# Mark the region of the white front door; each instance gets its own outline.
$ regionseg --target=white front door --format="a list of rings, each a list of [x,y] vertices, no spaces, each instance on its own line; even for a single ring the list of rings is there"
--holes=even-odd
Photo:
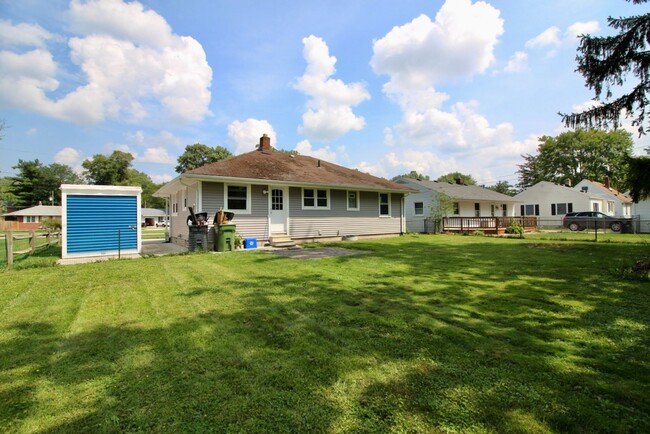
[[[270,234],[287,234],[288,203],[288,189],[285,187],[270,187],[269,198]]]

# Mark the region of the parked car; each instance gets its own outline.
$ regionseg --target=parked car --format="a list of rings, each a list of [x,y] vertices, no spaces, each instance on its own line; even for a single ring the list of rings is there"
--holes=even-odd
[[[156,228],[157,227],[167,227],[169,226],[169,222],[167,221],[159,221],[155,223]]]
[[[585,211],[581,212],[573,212],[567,213],[563,219],[563,227],[570,229],[572,231],[581,231],[587,229],[592,229],[596,228],[600,229],[604,229],[608,228],[615,232],[620,232],[622,228],[623,224],[621,220],[607,215],[601,212],[591,211]]]

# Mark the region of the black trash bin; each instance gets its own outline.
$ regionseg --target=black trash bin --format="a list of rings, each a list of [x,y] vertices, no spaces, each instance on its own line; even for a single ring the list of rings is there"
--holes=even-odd
[[[191,225],[187,227],[189,228],[188,242],[188,250],[192,252],[199,250],[208,250],[208,225]]]

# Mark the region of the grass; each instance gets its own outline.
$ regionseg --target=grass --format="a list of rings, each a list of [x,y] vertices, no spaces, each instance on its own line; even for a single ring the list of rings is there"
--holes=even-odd
[[[160,229],[156,228],[143,228],[141,233],[142,235],[142,240],[159,239],[164,239],[166,235],[166,229],[164,228]]]
[[[258,251],[227,254],[193,254],[60,267],[4,271],[0,288],[0,431],[11,432],[545,432],[650,432],[650,282],[622,279],[619,270],[638,257],[650,255],[648,244],[582,243],[453,236],[408,236],[397,239],[342,244],[371,252],[365,255],[300,261]]]
[[[45,237],[40,237],[35,239],[37,248],[35,254],[27,253],[14,256],[14,266],[18,269],[49,266],[53,266],[60,257],[60,244],[48,247],[42,247],[47,241]],[[7,264],[7,258],[5,233],[0,233],[0,270],[6,269]],[[13,247],[13,252],[29,249],[29,239],[14,240]],[[14,236],[29,236],[30,231],[13,231]],[[46,234],[42,230],[36,234]]]

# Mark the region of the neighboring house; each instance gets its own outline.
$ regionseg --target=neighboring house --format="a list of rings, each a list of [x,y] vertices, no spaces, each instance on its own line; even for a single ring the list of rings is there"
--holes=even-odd
[[[569,212],[590,211],[599,211],[614,216],[631,218],[632,214],[632,199],[609,186],[609,181],[606,177],[605,183],[583,180],[574,187],[568,187],[545,181],[540,182],[526,189],[514,197],[522,203],[517,212],[517,216],[537,216],[540,226],[552,227],[561,226],[563,217]]]
[[[163,210],[151,208],[141,208],[141,220],[145,226],[154,226],[158,223],[164,223],[167,218],[167,213]]]
[[[257,150],[216,162],[184,173],[160,188],[154,195],[168,199],[170,203],[170,236],[173,242],[186,245],[188,234],[187,221],[190,206],[196,212],[207,212],[210,224],[220,208],[234,213],[233,223],[241,237],[273,242],[273,237],[290,237],[295,241],[327,238],[340,239],[344,236],[379,236],[405,233],[404,208],[404,196],[412,190],[405,186],[308,156],[294,155],[274,150],[270,145],[270,138],[264,135]]]
[[[650,198],[638,202],[633,204],[633,214],[636,220],[638,218],[638,231],[642,233],[650,233]]]
[[[516,210],[516,216],[536,216],[538,220],[538,225],[548,227],[558,227],[562,225],[562,219],[567,213],[575,211],[584,211],[590,209],[590,200],[595,197],[570,187],[560,185],[545,181],[541,181],[517,194],[514,198],[522,204]]]
[[[590,196],[590,203],[588,208],[582,209],[576,209],[576,211],[599,211],[611,216],[630,218],[632,217],[632,208],[633,202],[631,198],[623,193],[611,187],[609,177],[606,176],[603,183],[587,180],[583,180],[574,187],[577,190],[586,193]]]
[[[419,180],[408,178],[398,178],[395,182],[418,190],[418,193],[410,194],[406,197],[406,220],[408,229],[413,232],[425,232],[425,220],[432,215],[433,207],[439,204],[439,194],[443,194],[450,198],[452,202],[447,216],[451,218],[456,217],[478,218],[487,217],[511,217],[515,215],[515,208],[518,201],[514,198],[483,187],[472,185],[465,185],[459,182],[455,183]]]
[[[41,225],[43,221],[50,219],[61,219],[61,206],[53,206],[43,205],[39,203],[39,205],[8,213],[2,215],[6,222],[13,222],[8,224],[13,230],[27,230],[38,229]]]

